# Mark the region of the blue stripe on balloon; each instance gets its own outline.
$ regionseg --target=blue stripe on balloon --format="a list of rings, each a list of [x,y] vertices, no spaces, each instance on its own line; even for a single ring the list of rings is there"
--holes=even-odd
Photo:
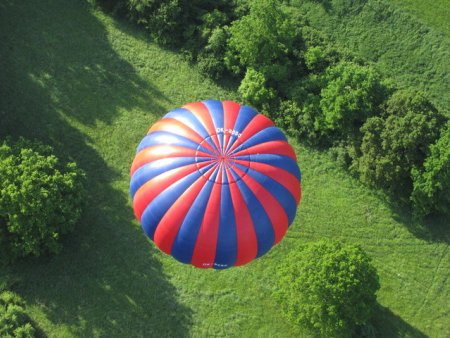
[[[233,129],[238,131],[238,132],[242,133],[245,128],[249,123],[257,114],[257,112],[252,108],[248,106],[241,106],[234,126]]]
[[[234,265],[237,258],[237,239],[236,224],[231,196],[231,194],[227,180],[226,175],[224,175],[224,182],[221,188],[220,213],[220,217],[218,237],[214,267],[216,269],[224,269]]]
[[[217,128],[224,128],[224,112],[222,102],[217,100],[205,100],[207,101],[203,101],[203,103],[207,108],[212,118],[214,125],[217,131]],[[223,137],[224,133],[222,132],[218,132],[219,136],[220,149],[223,149]]]
[[[150,162],[142,166],[136,170],[131,178],[130,183],[130,195],[133,200],[134,196],[138,189],[148,181],[157,176],[170,170],[181,167],[198,162],[202,162],[207,161],[212,159],[208,158],[179,157],[173,157],[169,158],[165,158]]]
[[[280,140],[283,141],[287,141],[287,139],[283,133],[279,128],[273,126],[264,129],[255,134],[246,140],[243,144],[236,148],[233,152],[237,152],[244,147],[247,148],[263,143],[267,142]]]
[[[245,128],[250,122],[257,114],[257,112],[252,108],[248,106],[241,106],[236,120],[233,129],[239,133],[242,133]],[[228,142],[227,151],[232,145],[238,138],[236,135],[232,134],[229,141]]]
[[[243,180],[238,180],[239,176],[232,168],[231,170],[232,174],[244,199],[251,216],[258,243],[257,257],[264,255],[273,245],[275,239],[275,235],[272,224],[264,208],[252,191]]]
[[[298,166],[297,162],[291,158],[287,156],[275,154],[250,154],[250,162],[258,162],[267,164],[272,166],[281,168],[289,172],[293,175],[301,182],[301,173]],[[248,161],[248,156],[242,155],[244,156],[237,156],[233,158],[236,159]],[[251,168],[251,163],[250,166]]]
[[[216,148],[214,144],[210,138],[210,136],[206,129],[203,125],[201,121],[199,121],[195,115],[189,110],[184,108],[178,108],[166,114],[163,118],[172,118],[177,120],[184,124],[196,132],[208,142],[213,149]]]
[[[213,182],[217,174],[217,170],[211,177],[211,180],[207,181],[189,210],[178,232],[171,249],[171,255],[179,261],[185,263],[191,263],[192,257],[201,225],[202,224],[205,212],[214,183]]]
[[[202,175],[199,171],[195,171],[171,185],[152,200],[146,207],[142,215],[141,220],[142,227],[145,233],[153,240],[154,233],[159,223],[164,215],[175,202],[195,181],[199,179]]]
[[[169,132],[161,131],[155,131],[145,136],[138,146],[136,154],[142,150],[148,147],[159,145],[168,145],[179,146],[188,148],[193,149],[198,149],[202,151],[211,154],[211,152],[202,146],[200,146],[195,142],[185,137],[175,134]]]
[[[204,138],[207,138],[209,135],[207,131],[202,124],[190,110],[183,108],[180,108],[173,110],[166,114],[163,118],[172,118],[177,120],[192,129]]]
[[[279,203],[285,211],[289,221],[289,225],[293,222],[296,212],[296,202],[294,198],[290,192],[282,185],[270,177],[263,174],[255,170],[239,164],[236,164],[237,167],[242,170],[248,169],[247,174],[254,179],[266,189]]]

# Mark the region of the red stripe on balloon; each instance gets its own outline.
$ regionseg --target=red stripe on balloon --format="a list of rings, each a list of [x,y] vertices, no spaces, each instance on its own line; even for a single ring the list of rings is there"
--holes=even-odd
[[[257,245],[257,239],[252,219],[251,217],[245,201],[239,189],[237,184],[229,184],[236,225],[237,243],[237,256],[235,264],[237,266],[243,265],[253,260],[257,255],[258,246]],[[233,181],[234,179],[227,168],[228,181]]]
[[[144,165],[156,160],[167,158],[180,157],[212,157],[212,155],[198,150],[183,147],[179,146],[165,145],[158,145],[145,148],[137,154],[132,164],[130,171],[130,175],[133,175],[135,171]]]
[[[254,135],[260,131],[269,127],[274,126],[274,124],[270,119],[263,115],[259,114],[257,114],[248,124],[244,129],[241,134],[239,138],[239,143],[242,143],[249,139],[250,137]],[[229,152],[231,152],[238,146],[237,142],[233,144],[229,150]]]
[[[207,205],[204,216],[198,235],[192,258],[191,264],[200,268],[212,268],[215,260],[217,244],[220,219],[221,189],[222,185],[215,183],[211,192],[210,198]],[[222,171],[219,167],[219,171],[216,182],[221,182],[222,178]]]
[[[245,174],[243,171],[238,168],[234,168],[237,174],[241,176],[243,180],[253,193],[263,207],[271,222],[275,235],[274,244],[277,244],[284,236],[288,228],[289,222],[288,217],[284,209],[271,193],[264,188],[263,186],[250,176]]]
[[[301,185],[298,179],[293,175],[289,172],[281,168],[259,162],[251,162],[251,169],[258,171],[260,173],[268,176],[280,184],[289,191],[295,200],[297,205],[299,204],[301,197]],[[244,160],[235,160],[236,163],[246,166],[248,165],[248,162]]]
[[[203,142],[203,137],[196,132],[192,129],[183,123],[175,119],[171,118],[164,118],[153,125],[149,130],[147,134],[157,131],[163,131],[171,133],[182,136],[191,140],[199,144]],[[215,151],[206,141],[203,146],[214,154]]]
[[[297,161],[296,155],[292,147],[285,141],[278,140],[274,141],[271,141],[255,145],[238,151],[232,154],[235,156],[243,155],[240,153],[245,152],[252,154],[277,154],[286,156],[291,158],[295,161]]]
[[[210,113],[207,107],[204,103],[200,102],[192,102],[194,103],[189,103],[183,106],[182,108],[186,109],[192,112],[203,124],[214,143],[218,150],[220,148],[219,141],[216,132],[215,126]]]
[[[133,199],[133,207],[136,218],[141,222],[141,216],[145,209],[151,201],[163,191],[170,186],[181,179],[201,168],[211,164],[208,160],[207,162],[196,163],[174,169],[157,176],[143,184],[137,191]]]
[[[154,235],[154,242],[162,251],[170,255],[173,243],[186,216],[200,192],[205,185],[207,179],[212,175],[214,167],[212,168],[196,181],[181,195],[167,211],[162,218],[156,228]]]
[[[241,106],[237,103],[232,101],[222,101],[223,108],[224,112],[224,129],[227,130],[233,130],[239,111]],[[227,149],[228,143],[231,136],[231,132],[224,132],[224,138],[223,149]]]

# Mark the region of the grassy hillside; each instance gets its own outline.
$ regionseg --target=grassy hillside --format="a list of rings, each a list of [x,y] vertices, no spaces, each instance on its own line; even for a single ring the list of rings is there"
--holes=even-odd
[[[64,249],[60,256],[28,260],[0,270],[0,280],[9,279],[13,289],[26,300],[29,314],[44,335],[51,337],[145,337],[224,336],[293,337],[302,336],[302,332],[285,320],[270,294],[278,262],[291,250],[303,243],[321,238],[335,238],[362,245],[373,258],[379,271],[382,285],[379,295],[380,309],[374,321],[380,337],[449,337],[450,308],[447,301],[450,297],[448,233],[441,229],[445,224],[436,222],[430,225],[435,231],[431,232],[391,209],[384,200],[335,167],[328,156],[294,143],[303,173],[304,198],[295,221],[283,242],[266,256],[244,267],[221,271],[204,271],[180,264],[159,252],[146,238],[133,216],[128,195],[128,172],[136,146],[150,125],[170,109],[191,101],[211,98],[236,99],[236,93],[217,86],[202,76],[178,55],[154,46],[137,30],[90,9],[86,3],[75,0],[58,1],[44,0],[37,6],[31,1],[0,1],[0,138],[10,134],[40,139],[55,146],[60,157],[73,157],[88,174],[89,204],[76,231],[64,240]]]
[[[367,61],[373,62],[378,70],[387,78],[391,78],[399,88],[418,88],[427,92],[435,105],[443,111],[449,113],[450,101],[450,35],[424,25],[421,21],[412,16],[399,7],[383,0],[373,0],[359,1],[365,4],[358,11],[338,16],[328,1],[318,2],[297,0],[292,2],[306,17],[312,26],[320,30],[333,41],[335,45]],[[441,14],[438,6],[431,6],[427,13],[431,11],[436,14],[436,21]]]
[[[450,36],[450,4],[448,0],[436,0],[432,1],[428,0],[392,0],[390,1],[396,4],[401,8],[412,14],[420,20],[425,24],[436,29],[444,33],[448,36]]]

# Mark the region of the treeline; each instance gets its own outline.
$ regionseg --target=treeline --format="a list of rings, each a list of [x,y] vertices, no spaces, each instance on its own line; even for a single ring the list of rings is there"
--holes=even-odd
[[[217,80],[230,76],[240,82],[238,90],[242,99],[271,117],[291,134],[312,145],[329,149],[336,160],[369,185],[382,188],[398,200],[411,202],[413,213],[421,217],[435,212],[449,214],[450,204],[450,126],[447,118],[436,109],[423,92],[413,90],[397,90],[388,79],[382,77],[371,64],[337,48],[319,31],[311,27],[305,17],[279,0],[238,1],[178,0],[96,0],[97,4],[144,27],[156,42],[179,49],[206,74]],[[320,2],[338,16],[360,10],[366,1],[331,0]]]

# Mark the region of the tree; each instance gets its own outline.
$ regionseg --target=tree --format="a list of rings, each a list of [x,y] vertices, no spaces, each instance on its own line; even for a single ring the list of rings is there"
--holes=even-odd
[[[192,0],[188,1],[182,0],[126,0],[126,6],[128,9],[128,16],[137,23],[143,25],[149,32],[156,42],[165,45],[180,46],[184,46],[189,53],[196,54],[197,49],[201,48],[213,29],[226,24],[232,19],[229,16],[233,14],[234,4],[223,0]],[[102,3],[107,0],[101,0]]]
[[[326,84],[320,94],[320,106],[322,113],[318,120],[318,127],[323,133],[334,132],[340,135],[355,134],[368,117],[377,113],[385,95],[385,89],[381,82],[381,77],[373,68],[348,62],[341,62],[335,66],[328,68],[324,75]]]
[[[70,231],[79,218],[84,197],[84,172],[80,170],[74,162],[62,164],[54,154],[51,147],[21,139],[15,144],[9,138],[0,147],[0,245],[3,259],[11,260],[28,255],[39,255],[45,252],[55,253],[59,251],[61,246],[59,239],[61,235]]]
[[[435,144],[431,145],[430,150],[430,154],[425,160],[422,170],[414,166],[412,173],[413,181],[413,191],[411,197],[413,203],[414,213],[418,216],[424,216],[434,211],[449,215],[450,213],[450,124],[449,120],[446,126],[443,130],[441,136]]]
[[[190,27],[186,27],[188,23],[187,19],[188,11],[185,4],[179,0],[129,0],[128,2],[129,14],[134,21],[148,29],[151,35],[158,43],[166,45],[173,45],[179,43],[182,39],[182,33]]]
[[[413,167],[421,168],[429,150],[429,146],[434,143],[439,136],[439,127],[443,124],[444,118],[421,92],[398,91],[388,100],[385,115],[381,117],[372,117],[368,119],[361,129],[363,137],[360,149],[353,157],[352,169],[358,172],[362,181],[370,185],[380,186],[392,193],[398,193],[408,197],[412,189],[411,171]]]
[[[294,49],[294,42],[297,37],[296,29],[289,17],[282,9],[280,1],[276,0],[255,0],[250,2],[250,13],[235,21],[230,28],[231,36],[229,42],[229,48],[226,61],[230,69],[236,73],[240,72],[247,68],[251,68],[263,74],[269,80],[281,81],[287,78],[291,64],[290,56]]]
[[[218,27],[213,29],[208,39],[208,41],[203,51],[199,54],[197,59],[200,70],[204,73],[210,76],[215,79],[219,79],[221,75],[225,74],[226,67],[224,59],[225,55],[228,36],[228,30],[222,27]]]
[[[376,306],[376,293],[380,286],[376,270],[367,254],[360,247],[352,245],[344,245],[338,242],[320,241],[319,242],[306,245],[299,249],[291,252],[278,269],[279,273],[277,286],[275,294],[287,316],[294,322],[307,328],[322,337],[350,337],[357,327],[363,325],[371,316]]]

